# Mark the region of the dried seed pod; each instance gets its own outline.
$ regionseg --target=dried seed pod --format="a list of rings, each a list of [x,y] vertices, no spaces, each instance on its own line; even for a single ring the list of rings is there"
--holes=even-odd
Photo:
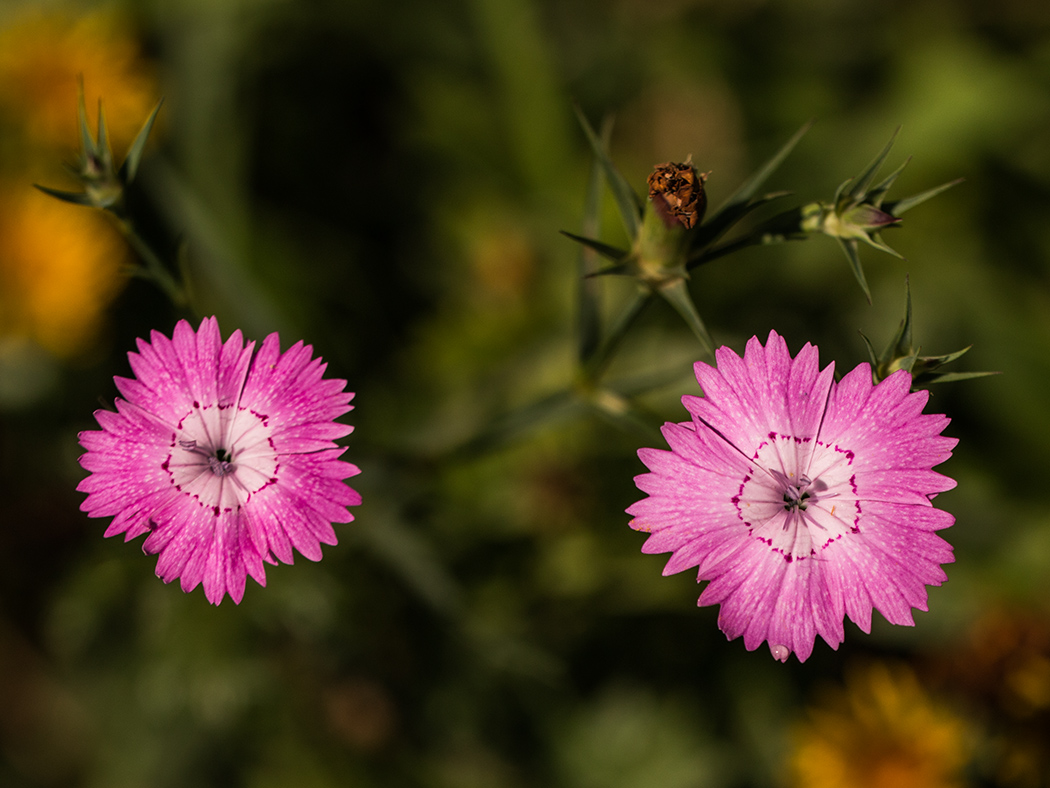
[[[689,160],[683,163],[666,163],[658,165],[648,178],[649,198],[658,214],[669,228],[678,222],[688,230],[701,223],[706,207],[706,196],[704,188],[708,173],[699,173]]]

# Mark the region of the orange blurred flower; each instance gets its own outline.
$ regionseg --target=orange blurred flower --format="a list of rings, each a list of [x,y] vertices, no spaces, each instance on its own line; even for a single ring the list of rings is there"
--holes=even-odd
[[[961,719],[926,695],[913,672],[905,667],[892,667],[879,663],[854,672],[847,679],[847,690],[834,693],[819,707],[810,710],[810,720],[798,730],[790,765],[794,784],[800,788],[953,788],[964,785],[960,772],[968,759],[970,747],[966,725]]]
[[[67,148],[75,147],[78,137],[76,118],[78,80],[82,78],[87,92],[90,115],[94,116],[95,97],[102,97],[112,138],[118,151],[130,143],[157,100],[155,81],[151,66],[141,55],[138,43],[118,17],[111,13],[80,15],[35,12],[18,17],[0,30],[0,103],[5,115],[22,129],[33,145]]]
[[[57,356],[68,357],[89,346],[96,336],[102,311],[123,286],[127,278],[123,271],[128,261],[126,243],[102,212],[65,204],[35,190],[26,182],[0,184],[0,334],[31,339]]]
[[[97,96],[103,97],[110,139],[119,155],[131,142],[157,100],[153,71],[127,27],[112,13],[77,14],[57,10],[4,17],[7,22],[0,27],[0,142],[5,158],[0,161],[0,288],[0,337],[31,340],[56,356],[69,357],[89,347],[97,334],[103,311],[128,278],[122,271],[129,258],[125,242],[101,211],[69,205],[42,194],[31,187],[36,174],[53,172],[57,163],[78,147],[78,83],[82,78],[88,95],[89,116],[94,130]]]
[[[1042,786],[1050,784],[1050,673],[1050,618],[1044,610],[993,606],[976,619],[966,638],[949,646],[928,659],[926,673],[935,685],[962,698],[977,710],[987,729],[988,757],[982,768],[992,784],[1007,786]]]

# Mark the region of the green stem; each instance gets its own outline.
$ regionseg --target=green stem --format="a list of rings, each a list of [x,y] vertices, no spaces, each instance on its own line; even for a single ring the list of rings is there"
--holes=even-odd
[[[142,261],[145,266],[144,275],[159,287],[177,308],[185,308],[190,306],[188,294],[184,287],[173,277],[153,250],[138,233],[130,219],[113,213],[120,231]]]
[[[582,367],[582,374],[583,382],[587,385],[593,385],[601,378],[611,362],[623,338],[645,306],[649,304],[653,297],[653,293],[648,290],[639,289],[633,298],[621,313],[602,344]]]

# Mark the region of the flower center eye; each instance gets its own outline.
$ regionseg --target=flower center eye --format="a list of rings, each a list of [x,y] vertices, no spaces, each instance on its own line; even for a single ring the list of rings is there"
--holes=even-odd
[[[788,512],[799,510],[805,511],[807,507],[806,501],[810,498],[810,492],[804,492],[800,486],[794,485],[788,485],[783,494],[784,507]]]
[[[235,470],[230,453],[225,448],[217,448],[214,455],[208,458],[209,467],[212,473],[217,476],[222,477],[231,473]]]

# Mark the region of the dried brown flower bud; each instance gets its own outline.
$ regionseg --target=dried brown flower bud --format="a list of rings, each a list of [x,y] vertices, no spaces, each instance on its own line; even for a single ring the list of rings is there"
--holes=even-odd
[[[708,174],[698,172],[689,160],[683,163],[666,163],[658,165],[648,177],[649,197],[657,213],[669,228],[678,222],[688,230],[701,222],[706,208],[706,197],[704,186]]]

